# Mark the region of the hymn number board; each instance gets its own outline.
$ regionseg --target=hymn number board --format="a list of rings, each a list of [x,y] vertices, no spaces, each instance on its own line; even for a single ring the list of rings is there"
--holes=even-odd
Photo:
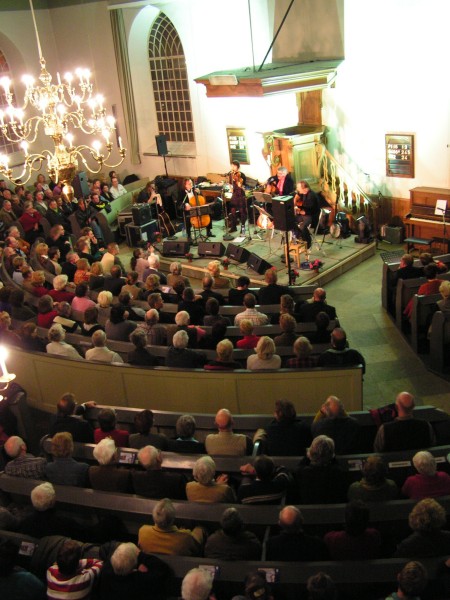
[[[227,128],[227,140],[230,159],[230,163],[233,161],[239,161],[240,164],[248,164],[250,163],[249,159],[247,142],[244,128]]]
[[[386,175],[392,177],[414,178],[414,135],[390,134],[385,134],[386,166]]]

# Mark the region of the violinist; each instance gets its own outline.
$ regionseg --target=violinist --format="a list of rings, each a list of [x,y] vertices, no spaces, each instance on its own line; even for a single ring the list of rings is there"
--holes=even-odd
[[[229,214],[230,226],[230,232],[237,232],[237,210],[240,214],[241,234],[245,234],[245,224],[247,220],[247,204],[244,187],[246,179],[245,175],[240,170],[240,163],[234,160],[231,164],[231,170],[229,173],[229,182],[232,187],[232,196],[230,200],[231,209]]]
[[[297,227],[293,234],[295,238],[299,232],[301,238],[307,242],[307,247],[311,248],[311,236],[308,228],[312,223],[317,221],[317,218],[320,211],[317,195],[311,189],[308,183],[303,180],[297,183],[294,199],[294,204],[295,210]]]
[[[294,190],[294,181],[292,177],[288,172],[288,169],[285,167],[279,167],[277,170],[277,175],[269,178],[266,185],[266,193],[269,193],[273,196],[281,195],[281,196],[293,194]]]
[[[195,199],[197,194],[199,194],[199,190],[194,187],[192,179],[186,178],[184,181],[183,188],[180,196],[183,203],[184,211],[184,217],[187,237],[188,241],[192,242],[191,230],[192,230],[191,220],[189,214],[192,207],[195,207]],[[207,237],[215,237],[215,234],[212,233],[212,224],[211,219],[206,227]]]

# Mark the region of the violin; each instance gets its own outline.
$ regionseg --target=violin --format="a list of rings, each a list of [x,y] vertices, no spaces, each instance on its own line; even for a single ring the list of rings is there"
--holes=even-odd
[[[211,221],[211,216],[207,215],[198,216],[190,217],[191,224],[194,228],[199,229],[203,227],[207,227]],[[197,193],[194,188],[192,189],[193,195],[189,200],[189,204],[194,208],[205,205],[206,201],[204,197]]]
[[[244,181],[240,171],[237,171],[233,172],[233,170],[230,174],[230,184],[235,185],[241,188],[243,185]]]

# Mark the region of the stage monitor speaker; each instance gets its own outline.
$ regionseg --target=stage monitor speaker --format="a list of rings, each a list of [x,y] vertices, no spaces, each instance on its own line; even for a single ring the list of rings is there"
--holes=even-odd
[[[119,214],[117,218],[119,231],[121,236],[126,238],[126,226],[129,224],[134,224],[133,222],[133,218],[131,214],[122,214],[124,215]]]
[[[162,256],[177,256],[184,257],[189,251],[190,246],[189,242],[171,241],[164,241],[163,244]]]
[[[167,143],[167,139],[166,135],[156,135],[155,138],[158,154],[160,156],[164,156],[168,155]]]
[[[268,262],[254,253],[250,253],[247,263],[248,267],[255,271],[259,274],[264,274],[266,270],[272,267]]]
[[[225,247],[223,243],[219,242],[198,242],[198,255],[203,256],[222,257],[225,252]]]
[[[240,263],[248,262],[247,261],[251,253],[245,248],[231,243],[227,247],[226,252],[226,256],[231,259],[235,260]]]
[[[90,194],[90,190],[86,174],[85,172],[81,172],[76,175],[72,181],[72,186],[74,190],[74,194],[75,198],[80,199],[78,198],[88,197]]]
[[[142,245],[142,243],[150,242],[154,241],[155,234],[158,230],[158,224],[156,220],[152,220],[147,223],[142,225],[135,225],[130,223],[125,226],[125,231],[127,243],[128,247],[136,247]]]
[[[295,224],[294,202],[292,196],[281,196],[272,198],[272,207],[274,223],[275,230],[286,231],[294,230]]]
[[[132,205],[131,211],[133,218],[134,225],[138,226],[143,225],[149,222],[152,218],[151,211],[151,206],[146,203],[140,203]]]

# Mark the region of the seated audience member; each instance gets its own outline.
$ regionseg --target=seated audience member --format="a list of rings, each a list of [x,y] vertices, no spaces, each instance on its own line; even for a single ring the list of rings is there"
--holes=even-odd
[[[305,337],[309,339],[312,344],[330,344],[331,333],[329,329],[330,319],[327,313],[320,311],[316,316],[315,321],[316,331],[309,331],[304,333]]]
[[[341,400],[335,396],[329,396],[318,412],[311,426],[312,436],[325,435],[333,439],[335,446],[335,452],[338,454],[350,454],[358,451],[358,447],[360,430],[360,426],[357,420],[346,413],[344,406]]]
[[[11,255],[12,261],[12,279],[17,285],[22,286],[23,284],[23,277],[22,272],[23,268],[27,266],[26,260],[23,257]],[[5,268],[8,268],[8,257],[6,256],[4,250],[3,259]]]
[[[182,415],[177,419],[176,426],[176,434],[177,436],[175,440],[169,440],[169,450],[175,452],[197,454],[203,454],[206,452],[204,444],[200,442],[195,438],[196,424],[195,418],[191,415]]]
[[[228,289],[231,287],[230,280],[226,277],[221,276],[220,267],[220,262],[217,260],[212,260],[207,264],[207,269],[213,280],[212,289]]]
[[[363,375],[365,372],[365,361],[362,355],[356,350],[348,347],[346,332],[341,328],[335,328],[331,334],[331,348],[322,353],[319,357],[318,366],[335,368],[336,367],[344,367],[362,365],[363,369]]]
[[[3,448],[6,455],[9,459],[4,469],[6,475],[18,477],[38,479],[43,479],[45,474],[46,460],[41,457],[36,457],[27,452],[27,448],[26,444],[22,438],[18,436],[10,436],[4,444]]]
[[[68,279],[67,275],[61,275],[56,276],[53,280],[53,285],[54,289],[49,291],[48,293],[52,298],[56,302],[65,301],[71,303],[75,296],[75,294],[66,290],[66,287],[68,283]]]
[[[86,360],[110,363],[123,363],[123,360],[119,354],[109,349],[106,344],[107,340],[106,333],[102,330],[97,330],[92,335],[92,340],[93,348],[86,351],[85,356]]]
[[[407,478],[402,488],[402,495],[408,498],[419,500],[426,498],[445,496],[450,494],[450,477],[445,471],[437,471],[436,460],[430,452],[424,451],[419,451],[413,458],[413,463],[418,473]]]
[[[296,412],[294,404],[290,401],[282,399],[275,402],[274,418],[264,431],[256,432],[263,435],[262,443],[265,453],[270,456],[304,456],[307,448],[310,444],[312,440],[310,429],[304,422],[297,418]]]
[[[46,346],[45,342],[38,337],[38,331],[36,323],[31,322],[27,322],[22,325],[19,331],[20,342],[20,346],[26,350],[33,351],[42,352],[46,352]]]
[[[48,295],[44,295],[39,298],[38,303],[38,307],[37,324],[38,326],[46,329],[50,328],[54,320],[58,313],[54,307],[54,303],[52,298]]]
[[[247,370],[262,370],[279,369],[281,366],[281,359],[279,355],[275,354],[275,345],[273,340],[267,336],[261,336],[255,349],[256,354],[250,355],[247,359]]]
[[[169,347],[165,363],[167,367],[182,368],[202,368],[206,361],[205,353],[197,352],[187,347],[189,342],[188,333],[181,329],[174,334],[172,342],[172,346]]]
[[[150,353],[146,348],[147,342],[147,337],[144,331],[137,329],[131,333],[130,338],[131,343],[136,347],[128,353],[127,362],[132,365],[145,366],[154,366],[158,364],[157,358]]]
[[[280,303],[281,296],[289,293],[289,288],[286,286],[282,286],[277,283],[278,277],[276,269],[272,267],[265,271],[265,281],[267,285],[261,287],[258,293],[259,301],[260,305],[268,305]]]
[[[418,290],[417,295],[422,295],[426,296],[436,294],[439,292],[439,288],[442,280],[437,277],[438,273],[438,266],[434,263],[427,265],[424,269],[424,274],[427,279],[427,282],[421,285]],[[403,311],[403,315],[409,319],[410,319],[412,315],[413,305],[413,298],[411,298]]]
[[[90,279],[90,265],[89,261],[85,258],[79,258],[76,264],[77,269],[76,269],[73,280],[74,284],[77,285],[84,283],[88,284]]]
[[[152,252],[148,257],[147,261],[148,263],[147,267],[143,273],[143,281],[145,281],[149,275],[154,274],[158,276],[160,281],[160,284],[164,285],[168,284],[166,275],[160,271],[160,260],[159,255]]]
[[[126,283],[126,279],[122,275],[122,268],[118,265],[113,265],[109,274],[105,276],[103,284],[104,289],[111,292],[113,296],[119,296],[121,292],[122,288]]]
[[[78,321],[73,320],[71,307],[69,303],[64,301],[60,301],[56,306],[57,314],[55,317],[53,322],[56,324],[60,324],[67,333],[74,333],[78,328]]]
[[[347,493],[348,483],[347,474],[339,465],[335,459],[335,449],[333,440],[324,435],[320,435],[315,438],[307,452],[307,457],[302,460],[297,471],[296,475],[298,490],[299,504],[329,504],[345,502]]]
[[[293,358],[289,358],[286,362],[286,368],[312,368],[317,367],[318,361],[318,356],[312,354],[313,348],[309,339],[303,336],[299,336],[295,341],[293,345],[293,352],[295,356]]]
[[[18,566],[20,545],[15,543],[11,540],[3,539],[0,544],[0,593],[2,598],[28,600],[46,600],[46,587],[40,579],[30,572]]]
[[[103,273],[103,268],[101,262],[97,261],[91,265],[89,282],[89,289],[92,291],[102,290],[104,286],[104,281],[105,279]]]
[[[206,304],[209,299],[213,299],[217,301],[220,306],[224,305],[225,301],[223,295],[219,293],[212,290],[213,284],[214,282],[212,276],[206,273],[202,280],[203,291],[199,294],[201,298],[202,303],[206,308]],[[206,325],[210,323],[204,323]]]
[[[205,535],[202,527],[196,527],[192,530],[180,529],[174,525],[176,515],[174,507],[170,499],[164,498],[157,503],[152,512],[154,525],[144,525],[139,529],[138,544],[142,552],[148,554],[152,553],[187,556],[201,556]]]
[[[137,284],[139,277],[137,271],[131,271],[127,273],[126,280],[126,284],[122,286],[120,294],[129,293],[133,301],[140,299],[141,293],[141,288]]]
[[[11,313],[11,318],[17,320],[22,321],[26,321],[30,319],[34,319],[36,317],[36,313],[29,307],[24,305],[24,293],[23,289],[15,289],[11,291],[10,297]]]
[[[286,314],[292,315],[297,322],[297,317],[295,313],[295,305],[293,297],[289,294],[283,294],[280,299],[280,316]],[[277,322],[275,319],[275,323]]]
[[[55,421],[50,428],[49,435],[53,437],[56,433],[63,432],[67,432],[71,433],[74,442],[87,443],[94,443],[93,429],[88,421],[83,418],[87,408],[91,408],[95,406],[95,402],[88,402],[77,406],[74,394],[70,393],[66,393],[60,399],[57,404],[57,413]]]
[[[249,293],[244,296],[243,302],[244,310],[236,315],[234,321],[234,326],[239,326],[241,320],[246,319],[250,320],[253,324],[255,326],[265,325],[269,324],[269,319],[267,315],[256,310],[256,298],[253,294]]]
[[[182,582],[181,591],[181,600],[207,600],[215,596],[210,594],[213,584],[213,575],[205,570],[198,568],[193,568],[185,576]]]
[[[203,325],[208,326],[213,326],[216,322],[221,321],[225,322],[227,325],[231,325],[230,319],[219,314],[220,306],[219,302],[214,298],[212,297],[207,299],[205,306],[205,315],[203,319]]]
[[[85,487],[87,483],[87,473],[89,465],[85,463],[77,461],[73,459],[73,453],[74,447],[72,434],[68,432],[55,433],[51,441],[51,453],[53,457],[53,461],[46,464],[45,473],[47,478],[51,483],[59,485],[67,485]]]
[[[218,433],[214,434],[210,434],[206,437],[205,444],[206,451],[210,455],[219,455],[238,456],[251,455],[253,448],[253,443],[246,435],[233,433],[233,419],[232,415],[228,409],[220,409],[217,413],[215,419],[215,424],[218,429]]]
[[[137,325],[134,321],[128,320],[128,313],[122,305],[113,305],[110,312],[110,316],[105,325],[105,331],[108,338],[112,340],[125,341],[129,341],[130,334],[136,329]]]
[[[445,313],[450,313],[450,281],[444,279],[439,287],[439,292],[443,298],[437,302],[437,309]],[[11,305],[12,303],[12,293],[11,295]]]
[[[236,508],[229,508],[224,511],[220,523],[221,529],[215,532],[209,536],[206,542],[204,554],[207,558],[230,561],[249,560],[260,560],[262,550],[262,546],[259,540],[252,532],[245,530],[244,520]]]
[[[20,338],[15,332],[10,329],[11,325],[11,317],[9,313],[3,310],[0,314],[0,343],[8,345],[20,346]],[[38,300],[41,301],[41,299]]]
[[[267,581],[266,575],[261,571],[254,570],[250,572],[245,576],[244,583],[244,595],[239,595],[234,597],[234,600],[273,600],[274,596]]]
[[[113,439],[117,447],[128,447],[129,435],[128,430],[118,429],[116,427],[116,415],[115,410],[108,408],[103,408],[98,415],[99,428],[94,430],[94,441],[97,445],[102,439],[109,438]]]
[[[329,317],[331,321],[337,318],[336,309],[326,303],[326,291],[322,288],[316,288],[313,293],[312,302],[304,302],[298,309],[299,319],[303,322],[314,322],[316,317],[319,312],[325,312]]]
[[[31,275],[31,287],[30,292],[35,296],[40,297],[48,294],[49,290],[45,284],[45,276],[43,271],[33,271]]]
[[[370,514],[367,505],[360,500],[356,500],[347,504],[345,512],[345,531],[330,531],[324,537],[324,541],[328,548],[331,560],[369,560],[380,558],[381,548],[381,536],[378,530],[368,527]]]
[[[144,288],[142,291],[142,300],[148,299],[150,295],[155,293],[159,293],[164,300],[167,300],[167,295],[161,290],[160,285],[160,281],[158,276],[154,274],[150,274],[145,280],[144,284]]]
[[[329,575],[323,572],[318,572],[318,573],[308,578],[306,588],[308,593],[307,600],[338,600],[339,596],[337,586]]]
[[[374,443],[374,452],[389,452],[432,447],[435,443],[435,436],[434,431],[430,423],[423,420],[415,419],[413,412],[415,404],[413,396],[407,392],[400,392],[396,398],[396,406],[398,415],[393,421],[382,424],[379,428]]]
[[[116,242],[112,242],[107,246],[107,250],[102,257],[101,262],[103,270],[105,276],[109,275],[113,266],[119,266],[123,272],[125,271],[119,257],[120,252],[119,247]]]
[[[446,511],[434,498],[425,498],[417,503],[410,513],[408,521],[413,533],[398,545],[393,557],[407,557],[422,558],[440,556],[446,556],[450,554],[450,531],[442,530],[446,522]]]
[[[150,309],[154,309],[158,311],[159,317],[159,323],[173,323],[174,321],[173,315],[169,313],[164,312],[163,307],[164,309],[164,303],[162,295],[158,292],[148,294],[147,301]]]
[[[168,440],[165,435],[157,433],[150,433],[154,423],[154,416],[152,411],[148,409],[144,409],[134,417],[134,425],[136,432],[129,435],[129,447],[139,449],[149,445],[154,446],[161,450],[168,450]]]
[[[130,542],[119,544],[110,557],[105,561],[101,572],[98,590],[100,598],[111,600],[122,600],[127,597],[133,600],[148,600],[149,589],[153,600],[165,600],[168,596],[168,584],[173,574],[171,568],[157,557],[143,554],[136,545]]]
[[[216,467],[213,459],[209,456],[205,456],[198,459],[194,465],[193,470],[193,476],[194,480],[186,484],[186,494],[188,501],[195,502],[214,503],[218,502],[227,503],[232,503],[236,501],[236,497],[233,489],[228,484],[228,475],[222,474],[215,478]]]
[[[128,314],[128,319],[132,321],[139,322],[143,322],[145,318],[145,310],[138,306],[132,306],[132,295],[128,292],[121,292],[118,297],[118,304],[122,306]]]
[[[49,354],[60,356],[77,360],[83,360],[83,359],[74,347],[64,341],[65,337],[65,332],[63,328],[60,324],[54,324],[49,328],[48,336],[49,342],[46,347],[46,352]]]
[[[82,282],[77,285],[75,291],[75,297],[73,298],[71,306],[73,310],[83,313],[89,308],[95,307],[95,302],[89,298],[88,294],[89,290],[87,282]]]
[[[75,252],[69,251],[66,256],[66,261],[62,263],[62,274],[67,275],[70,282],[74,281],[75,272],[77,271],[77,263],[79,259],[79,255]]]
[[[97,299],[98,319],[101,326],[104,327],[106,323],[110,316],[111,309],[113,298],[112,294],[108,291],[102,290],[98,295]]]
[[[289,314],[285,313],[280,315],[279,323],[282,333],[274,338],[274,342],[277,347],[292,346],[298,337],[295,332],[296,322],[294,317]]]
[[[167,277],[167,285],[173,288],[176,282],[181,281],[184,283],[185,287],[190,287],[190,283],[189,278],[182,275],[182,264],[179,262],[172,262],[169,267],[170,274]]]
[[[82,600],[89,599],[95,583],[98,579],[103,563],[99,560],[95,558],[89,558],[81,559],[81,546],[77,541],[68,539],[62,543],[58,550],[55,563],[47,571],[47,600],[57,600],[75,598]]]
[[[210,361],[204,366],[205,370],[229,370],[240,369],[241,365],[236,361],[232,360],[233,356],[233,346],[230,340],[224,339],[218,343],[216,348],[217,356],[216,360]]]
[[[244,297],[249,291],[250,279],[246,276],[240,276],[237,280],[236,284],[236,288],[230,288],[228,295],[228,304],[234,306],[242,306],[243,304]],[[255,300],[258,301],[257,293],[252,292],[255,297]]]
[[[105,438],[99,441],[93,451],[93,455],[99,464],[99,466],[90,466],[88,472],[89,481],[92,488],[96,490],[127,493],[131,491],[130,477],[130,473],[127,469],[121,468],[117,465],[117,449],[114,440],[110,438]]]
[[[240,349],[255,349],[260,337],[253,334],[254,326],[251,320],[247,319],[242,319],[239,324],[240,331],[244,335],[241,339],[236,342],[236,347]]]
[[[363,464],[362,471],[363,476],[360,481],[352,483],[348,490],[348,501],[359,500],[366,502],[381,502],[398,499],[399,497],[399,490],[396,483],[392,480],[386,478],[387,470],[386,464],[381,456],[375,455],[369,455]]]
[[[397,576],[398,587],[396,592],[391,593],[385,600],[420,600],[420,596],[427,586],[428,578],[427,572],[424,566],[419,561],[409,561],[402,569]]]
[[[24,266],[21,270],[23,280],[22,285],[23,289],[29,293],[35,296],[35,288],[32,282],[34,270],[33,272],[30,266]],[[45,292],[48,293],[48,289],[44,288]]]
[[[200,338],[198,346],[203,349],[216,349],[218,343],[225,340],[227,332],[227,326],[224,320],[218,320],[211,328],[211,333],[203,336]]]
[[[83,323],[80,324],[81,335],[88,337],[92,337],[93,333],[100,330],[104,331],[102,327],[98,322],[99,312],[97,306],[94,305],[85,310]]]
[[[306,534],[303,528],[304,520],[301,512],[296,506],[286,506],[280,511],[278,524],[281,530],[280,534],[269,537],[266,543],[266,560],[271,561],[285,561],[290,562],[303,561],[320,561],[329,559],[327,548],[324,542],[318,537]]]
[[[247,464],[241,467],[240,471],[244,477],[238,490],[238,500],[243,504],[279,504],[284,498],[292,482],[292,477],[284,467],[276,467],[272,459],[267,456],[261,455],[256,458],[253,465]]]
[[[446,264],[438,260],[435,260],[432,255],[428,252],[422,252],[419,256],[419,260],[422,267],[426,267],[429,264],[435,264],[438,268],[438,273],[447,273],[448,269]]]
[[[166,346],[167,344],[167,330],[165,326],[159,323],[159,314],[156,309],[152,308],[145,313],[145,323],[138,326],[140,330],[141,330],[146,334],[147,344],[151,345]]]
[[[423,267],[414,267],[414,257],[410,254],[404,254],[401,258],[399,268],[394,272],[393,283],[396,285],[399,279],[404,279],[402,280],[418,278],[423,276]]]
[[[194,325],[202,325],[204,316],[204,309],[201,300],[197,300],[193,288],[187,287],[183,290],[182,301],[178,305],[178,311],[185,311],[189,314],[190,322]]]
[[[169,497],[175,500],[186,500],[186,478],[184,474],[168,470],[162,468],[162,460],[161,451],[152,445],[148,445],[141,448],[138,453],[138,460],[144,471],[133,469],[131,475],[134,493],[148,498],[159,499]]]

